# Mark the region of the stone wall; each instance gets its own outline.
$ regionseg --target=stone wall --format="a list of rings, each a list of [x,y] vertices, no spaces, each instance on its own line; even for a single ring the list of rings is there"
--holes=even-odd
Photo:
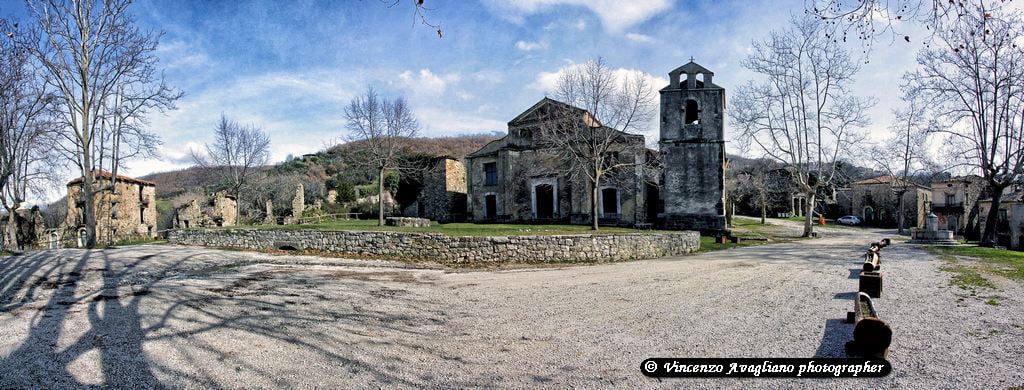
[[[324,251],[365,257],[436,261],[444,263],[470,264],[475,263],[574,262],[580,261],[599,262],[654,258],[689,253],[699,249],[699,236],[697,232],[602,234],[588,235],[460,237],[431,233],[244,229],[187,229],[169,232],[169,242],[174,244],[249,249],[279,249],[288,247],[304,250]]]
[[[96,219],[96,233],[98,242],[112,242],[120,240],[141,237],[155,237],[157,216],[155,184],[124,177],[119,177],[113,189],[94,194],[93,200]],[[68,209],[63,229],[75,232],[84,227],[84,204],[81,178],[69,182],[67,187],[68,195],[67,205]],[[95,178],[95,188],[109,188],[111,183],[108,172],[104,176],[98,173]]]

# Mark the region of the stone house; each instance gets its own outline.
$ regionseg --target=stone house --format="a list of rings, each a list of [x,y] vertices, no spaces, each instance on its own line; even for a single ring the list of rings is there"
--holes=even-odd
[[[524,222],[585,224],[590,222],[590,210],[589,181],[567,173],[571,170],[562,164],[550,147],[545,147],[539,133],[548,124],[543,118],[553,112],[560,118],[577,118],[582,129],[601,125],[585,110],[545,97],[508,123],[508,133],[505,137],[491,142],[466,157],[467,208],[470,220],[477,222]],[[646,221],[648,199],[642,167],[634,169],[620,169],[604,176],[598,192],[598,216],[601,224],[618,225],[629,225]],[[647,155],[643,136],[609,129],[618,132],[615,149],[617,158],[642,163],[646,161]]]
[[[1024,250],[1024,190],[1017,189],[1003,194],[1000,202],[996,225],[996,239],[997,245],[1016,250]],[[978,212],[978,229],[983,230],[987,220],[989,211],[992,206],[992,197],[977,200]]]
[[[406,208],[404,215],[412,217],[426,218],[443,223],[465,221],[467,217],[467,182],[465,165],[456,158],[448,156],[441,156],[436,158],[431,162],[430,167],[422,176],[422,187],[419,194],[413,204]]]
[[[173,227],[177,229],[219,226],[233,226],[237,224],[237,201],[235,197],[219,190],[201,203],[199,199],[194,199],[176,209],[173,221]]]
[[[863,223],[869,226],[892,227],[898,226],[899,206],[902,200],[905,214],[904,228],[923,227],[931,192],[930,188],[911,182],[903,182],[902,179],[886,175],[858,181],[851,184],[849,191],[843,194],[849,194],[851,214],[860,217]],[[907,188],[902,199],[898,199],[895,189]]]
[[[96,230],[97,242],[115,242],[120,240],[143,237],[152,238],[157,236],[156,227],[157,219],[155,183],[119,175],[115,176],[104,170],[95,170],[94,175],[94,186],[101,191],[95,192],[93,200],[97,223]],[[82,197],[82,187],[84,180],[80,176],[67,184],[67,200],[68,210],[64,226],[66,232],[78,237],[84,233],[84,201]]]
[[[979,213],[977,201],[987,192],[983,177],[975,175],[969,175],[940,181],[936,181],[931,184],[931,210],[938,218],[939,228],[952,231],[957,235],[976,236],[978,231],[978,221]]]

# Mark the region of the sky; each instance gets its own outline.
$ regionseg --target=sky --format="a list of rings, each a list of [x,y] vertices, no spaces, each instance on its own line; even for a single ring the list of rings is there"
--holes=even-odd
[[[601,55],[611,68],[643,71],[658,89],[667,84],[667,73],[692,59],[715,73],[715,83],[724,87],[727,93],[756,76],[740,66],[755,40],[763,40],[772,29],[787,28],[790,16],[804,13],[805,1],[731,0],[719,1],[659,0],[476,0],[427,1],[426,21],[442,26],[443,37],[420,23],[409,0],[391,6],[391,0],[333,1],[235,1],[139,0],[130,7],[140,28],[163,32],[156,54],[169,84],[185,92],[173,111],[150,116],[150,130],[163,139],[156,158],[129,162],[124,172],[132,176],[190,167],[189,151],[213,140],[213,130],[221,114],[239,122],[259,126],[270,135],[272,161],[315,152],[346,138],[343,108],[354,97],[371,87],[387,97],[406,96],[421,124],[424,137],[507,131],[507,122],[552,91],[560,71]],[[871,137],[883,139],[894,109],[900,106],[900,76],[915,67],[915,53],[923,44],[882,37],[869,52],[852,92],[880,99],[872,111]],[[25,18],[24,6],[19,0],[0,1],[0,16]],[[865,45],[852,39],[848,44],[854,55],[861,56]],[[656,122],[642,130],[650,142],[656,141]],[[730,153],[748,154],[727,143]],[[727,123],[727,138],[733,132]]]

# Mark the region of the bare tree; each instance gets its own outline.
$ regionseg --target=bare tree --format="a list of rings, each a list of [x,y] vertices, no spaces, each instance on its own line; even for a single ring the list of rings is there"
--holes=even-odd
[[[13,249],[20,249],[23,243],[17,241],[18,217],[16,212],[27,199],[31,192],[41,196],[45,191],[43,185],[52,179],[53,168],[51,150],[52,146],[48,134],[50,124],[49,107],[53,97],[47,89],[44,76],[23,43],[15,39],[29,32],[31,28],[6,20],[0,19],[0,30],[8,35],[0,38],[0,200],[8,216],[6,244]]]
[[[770,204],[772,191],[778,188],[780,183],[776,183],[775,177],[772,173],[775,163],[770,160],[759,159],[754,161],[748,166],[740,170],[734,170],[733,177],[733,181],[734,185],[732,193],[735,201],[742,197],[747,197],[751,203],[759,212],[761,224],[766,224],[767,210]]]
[[[935,33],[941,31],[952,23],[964,22],[964,17],[975,6],[986,9],[1000,6],[1006,0],[979,0],[961,1],[939,0],[813,0],[808,2],[808,11],[836,28],[830,38],[837,42],[841,40],[845,42],[850,33],[869,46],[878,38],[888,35],[894,40],[899,39],[908,42],[914,40],[906,28],[902,28],[898,25],[903,22],[914,23],[925,27],[928,35],[920,38],[924,40],[932,39]]]
[[[916,186],[913,179],[937,171],[936,165],[928,156],[928,133],[936,124],[927,117],[927,105],[914,95],[904,98],[907,105],[904,109],[894,110],[894,120],[889,127],[890,135],[882,144],[874,147],[871,156],[876,166],[892,178],[890,182],[890,189],[899,203],[897,211],[898,229],[900,235],[904,233],[906,216],[905,197],[908,192],[915,190]]]
[[[606,176],[630,171],[646,163],[646,147],[640,135],[627,133],[648,122],[653,115],[654,99],[653,88],[641,72],[635,72],[621,78],[599,57],[583,64],[564,70],[557,81],[555,96],[560,102],[541,116],[539,123],[539,139],[544,149],[557,160],[551,165],[572,179],[581,179],[587,183],[592,230],[599,230],[598,205],[600,186]]]
[[[223,183],[227,185],[229,193],[236,197],[236,213],[238,213],[242,204],[242,194],[258,173],[259,168],[267,164],[270,157],[270,137],[258,127],[253,125],[243,126],[229,119],[222,114],[220,121],[215,129],[215,142],[205,144],[205,155],[197,151],[191,151],[192,158],[196,165],[206,168],[219,174]]]
[[[840,155],[849,155],[862,138],[859,130],[868,124],[866,110],[873,104],[873,100],[854,96],[847,90],[859,68],[846,51],[825,36],[828,30],[821,20],[810,17],[794,18],[793,26],[786,30],[772,32],[770,38],[762,42],[753,42],[753,52],[742,64],[762,77],[760,82],[751,81],[737,90],[730,116],[740,131],[739,140],[741,145],[754,146],[767,157],[785,165],[798,188],[807,198],[803,237],[811,236],[813,229],[812,219],[818,193],[830,188],[836,178]]]
[[[923,49],[918,55],[919,69],[905,75],[905,89],[910,93],[920,94],[934,112],[940,125],[933,128],[932,133],[941,134],[961,164],[975,168],[985,180],[993,200],[982,236],[982,245],[994,245],[996,224],[1001,196],[1006,188],[1021,181],[1024,170],[1024,63],[1024,53],[1018,43],[1024,38],[1024,22],[1020,13],[1009,6],[994,8],[975,6],[969,8],[962,18],[941,31],[933,47]]]
[[[402,147],[418,133],[419,125],[405,99],[400,97],[393,100],[379,97],[371,87],[364,95],[355,97],[345,109],[345,114],[350,142],[361,142],[364,146],[356,156],[356,163],[373,168],[377,172],[378,194],[378,225],[384,226],[384,183],[385,175],[388,170],[401,170],[403,166],[400,154]]]
[[[57,135],[60,139],[57,150],[79,169],[83,179],[82,198],[84,202],[83,215],[87,246],[92,247],[96,244],[96,213],[94,201],[95,193],[112,190],[114,182],[100,189],[94,177],[95,171],[108,164],[114,178],[127,150],[145,153],[155,146],[156,135],[124,136],[144,128],[146,115],[153,110],[174,109],[173,102],[183,95],[165,84],[159,71],[154,53],[157,47],[159,34],[139,31],[127,9],[131,0],[31,0],[27,7],[42,34],[22,37],[47,74],[47,81],[55,91]]]

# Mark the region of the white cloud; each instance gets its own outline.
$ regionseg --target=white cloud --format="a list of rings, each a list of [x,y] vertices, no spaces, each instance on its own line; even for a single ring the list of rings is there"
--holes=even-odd
[[[490,117],[458,112],[438,107],[418,107],[416,110],[417,116],[422,126],[421,136],[447,136],[462,133],[478,133],[505,130],[508,122]]]
[[[177,41],[161,42],[154,53],[161,59],[161,64],[168,69],[185,68],[198,68],[210,65],[211,60],[207,54],[201,49],[183,41]]]
[[[555,71],[538,73],[534,80],[528,87],[536,91],[545,92],[551,92],[555,90],[559,79],[566,71],[573,69],[577,69],[583,66],[583,64],[575,63],[571,63]],[[663,77],[656,76],[636,69],[626,68],[616,68],[612,70],[615,76],[620,82],[628,77],[632,77],[637,71],[651,85],[652,90],[657,90],[668,84],[668,79]]]
[[[521,23],[524,16],[545,12],[557,6],[576,6],[585,7],[597,15],[606,29],[611,32],[618,32],[637,24],[645,21],[670,7],[673,0],[633,0],[629,1],[613,0],[521,0],[517,1],[497,0],[486,0],[485,5],[494,12],[505,18],[514,22]]]
[[[458,74],[453,73],[445,74],[435,74],[429,69],[422,69],[417,73],[407,70],[399,74],[399,79],[404,87],[408,89],[417,95],[437,97],[443,95],[449,84],[458,82],[461,78]]]
[[[518,50],[525,51],[531,51],[544,49],[548,46],[546,42],[531,42],[520,40],[516,42],[515,46]]]
[[[634,42],[648,44],[654,42],[654,38],[648,35],[637,33],[630,32],[625,35],[626,39]]]

